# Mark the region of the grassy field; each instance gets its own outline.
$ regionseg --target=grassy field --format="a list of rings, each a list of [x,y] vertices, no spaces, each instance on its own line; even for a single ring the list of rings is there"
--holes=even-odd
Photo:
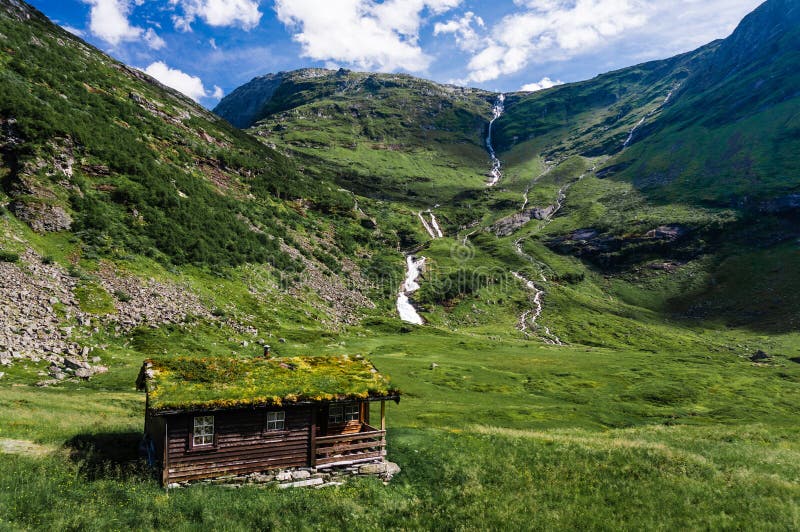
[[[379,332],[359,328],[325,341],[291,341],[278,347],[279,354],[358,352],[369,357],[406,393],[400,404],[389,407],[389,457],[404,469],[387,487],[376,480],[360,480],[324,490],[229,489],[205,485],[166,492],[136,463],[136,448],[143,420],[144,398],[133,389],[135,376],[145,351],[109,348],[114,357],[111,371],[88,382],[43,389],[30,386],[36,375],[19,367],[0,384],[0,405],[5,413],[0,424],[0,527],[11,530],[36,528],[110,530],[164,528],[183,530],[212,527],[228,530],[295,529],[537,529],[568,528],[633,529],[717,528],[790,529],[800,527],[800,447],[796,421],[800,387],[800,365],[779,354],[765,364],[752,363],[744,354],[693,351],[658,354],[582,347],[547,347],[519,340],[496,340],[426,328],[387,334],[388,321]],[[773,347],[788,354],[800,344],[796,335],[773,339]],[[186,350],[185,338],[167,335],[162,344],[172,352]]]

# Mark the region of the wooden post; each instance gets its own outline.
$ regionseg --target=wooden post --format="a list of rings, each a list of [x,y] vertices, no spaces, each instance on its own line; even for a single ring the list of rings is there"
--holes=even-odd
[[[385,400],[381,400],[381,430],[384,431],[386,430],[385,408]]]
[[[164,444],[162,466],[162,484],[165,489],[168,489],[169,481],[169,437],[167,417],[164,417]]]
[[[310,450],[309,463],[310,467],[316,467],[316,451],[317,453],[316,444],[317,420],[317,406],[312,404],[311,410],[312,410],[311,414],[310,443]]]

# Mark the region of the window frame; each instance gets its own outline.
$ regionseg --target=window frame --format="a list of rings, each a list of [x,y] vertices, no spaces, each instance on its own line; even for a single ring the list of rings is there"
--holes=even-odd
[[[189,436],[189,450],[212,450],[217,448],[218,438],[216,416],[212,414],[203,414],[201,415],[192,415],[191,430]],[[211,441],[208,443],[197,443],[196,439],[198,435],[196,432],[198,427],[197,420],[204,418],[206,419],[211,418],[210,434],[204,433],[198,436],[202,438],[210,437]],[[206,428],[210,425],[204,424],[200,428]]]
[[[328,423],[333,425],[340,424],[345,424],[352,421],[361,421],[361,405],[357,402],[346,403],[330,404],[328,410]],[[334,409],[339,412],[337,414],[333,414]]]
[[[352,421],[361,421],[361,407],[359,403],[350,403],[343,405],[343,417],[345,423]],[[348,413],[348,409],[352,409],[352,411]]]
[[[271,434],[286,432],[286,410],[276,410],[274,411],[267,411],[265,418],[265,425],[264,432]],[[280,419],[269,419],[272,415],[276,416],[280,415]],[[279,422],[280,426],[271,426],[272,422],[276,424]]]

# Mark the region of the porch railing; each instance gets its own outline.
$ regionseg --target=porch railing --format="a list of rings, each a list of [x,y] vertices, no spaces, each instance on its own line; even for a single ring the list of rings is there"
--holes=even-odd
[[[325,436],[316,436],[315,441],[315,447],[314,454],[317,467],[348,462],[359,462],[384,456],[386,443],[385,437],[386,431],[376,429],[368,425],[363,424],[360,432],[354,433]]]

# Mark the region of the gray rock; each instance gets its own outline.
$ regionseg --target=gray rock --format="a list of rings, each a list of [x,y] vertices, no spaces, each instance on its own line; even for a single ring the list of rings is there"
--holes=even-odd
[[[401,471],[401,469],[398,464],[389,461],[385,462],[386,468],[384,474],[384,478],[389,479]]]
[[[380,463],[372,463],[361,465],[358,470],[358,474],[369,475],[383,474],[386,470],[386,465],[385,461]]]
[[[308,478],[310,479],[288,483],[280,484],[278,487],[282,489],[294,487],[298,487],[315,486],[323,484],[324,480],[321,478]]]
[[[292,480],[292,472],[288,471],[280,471],[275,477],[276,481],[283,482],[287,481]]]
[[[75,376],[79,378],[86,379],[88,380],[93,374],[93,372],[89,369],[84,368],[80,368],[76,370],[75,371]]]
[[[333,481],[325,483],[314,486],[315,489],[318,489],[328,487],[340,486],[344,484],[343,482],[337,481]]]
[[[75,370],[84,368],[80,360],[70,357],[64,357],[64,364],[67,369],[71,369]]]
[[[9,209],[20,219],[26,222],[35,232],[55,232],[69,230],[73,221],[70,215],[61,206],[55,205],[50,205],[45,203],[18,201],[15,200],[9,205]]]
[[[291,474],[291,478],[294,480],[299,480],[306,479],[311,477],[311,473],[309,471],[303,470],[296,470],[298,471],[293,471]]]

